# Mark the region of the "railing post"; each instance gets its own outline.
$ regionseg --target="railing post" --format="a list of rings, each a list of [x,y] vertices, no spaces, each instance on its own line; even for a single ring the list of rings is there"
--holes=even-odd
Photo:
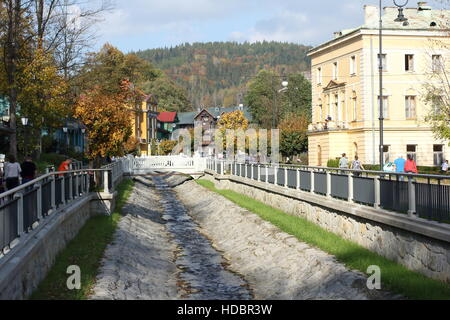
[[[288,187],[288,170],[285,166],[284,170],[285,174],[285,178],[284,185],[286,187]]]
[[[221,175],[225,175],[224,168],[224,161],[220,161],[221,173]]]
[[[42,218],[42,184],[40,183],[36,183],[34,186],[34,188],[37,188],[37,214],[38,220],[41,220]]]
[[[73,200],[73,175],[74,174],[70,173],[69,178],[69,200]]]
[[[258,164],[258,182],[261,182],[261,166],[262,165]]]
[[[315,189],[315,184],[314,169],[312,169],[311,172],[311,193],[315,194],[314,193]]]
[[[250,167],[251,172],[250,179],[252,179],[253,181],[254,177],[254,164],[251,164]]]
[[[274,166],[274,185],[277,185],[278,183],[278,172],[279,168],[278,166]]]
[[[23,226],[24,221],[23,202],[23,194],[20,192],[18,192],[14,194],[14,199],[18,199],[17,210],[17,233],[19,237],[24,233]]]
[[[381,187],[380,178],[381,177],[377,176],[374,178],[374,182],[375,200],[374,207],[375,209],[379,209],[381,205]]]
[[[300,185],[301,187],[300,182],[300,175],[301,177],[300,170],[298,169],[296,169],[297,181],[297,185],[296,189],[299,190],[300,190]]]
[[[326,185],[327,189],[326,194],[327,198],[331,198],[331,172],[327,171],[326,171]]]
[[[106,170],[103,172],[104,180],[104,193],[108,193],[110,192],[109,187],[109,183],[108,170]]]
[[[56,210],[56,176],[53,174],[51,177],[51,206],[52,210]]]
[[[64,174],[62,175],[61,186],[61,196],[62,204],[66,204],[65,193],[65,179],[66,179]]]
[[[266,177],[265,181],[267,185],[269,182],[269,165],[266,165],[265,169],[266,173]]]
[[[245,162],[244,167],[244,176],[246,179],[247,175],[247,171],[248,169],[247,168],[248,166]]]
[[[408,216],[413,218],[416,212],[416,206],[415,187],[414,180],[412,176],[408,176],[408,208],[409,206],[408,212]]]
[[[354,195],[353,193],[354,187],[353,189],[354,181],[354,177],[351,171],[348,175],[348,201],[352,203],[354,202],[353,199]]]

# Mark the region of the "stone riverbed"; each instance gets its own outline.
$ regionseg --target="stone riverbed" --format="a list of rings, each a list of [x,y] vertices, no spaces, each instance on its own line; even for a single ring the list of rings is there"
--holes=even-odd
[[[138,177],[132,194],[123,209],[124,215],[120,222],[113,241],[106,250],[100,273],[90,299],[111,300],[153,300],[170,299],[223,300],[282,299],[292,300],[321,299],[395,299],[399,297],[386,292],[366,289],[367,276],[362,273],[349,270],[332,256],[297,240],[254,214],[238,206],[219,195],[209,191],[183,176],[170,174],[162,175],[156,174],[150,177]]]

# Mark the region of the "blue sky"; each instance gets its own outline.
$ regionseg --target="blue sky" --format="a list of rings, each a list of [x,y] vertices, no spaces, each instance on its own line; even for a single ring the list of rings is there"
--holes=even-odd
[[[228,41],[253,41],[272,40],[299,43],[309,45],[316,45],[331,38],[334,31],[355,27],[363,23],[363,5],[368,4],[378,4],[379,0],[285,0],[281,1],[257,0],[115,0],[113,10],[104,15],[104,21],[99,24],[97,48],[107,41],[125,52],[136,50],[163,47],[168,47],[187,42]],[[393,6],[393,0],[383,0],[384,6]],[[418,1],[409,1],[409,7],[415,7]],[[437,6],[435,1],[429,1],[429,5]],[[396,0],[400,3],[405,0]]]

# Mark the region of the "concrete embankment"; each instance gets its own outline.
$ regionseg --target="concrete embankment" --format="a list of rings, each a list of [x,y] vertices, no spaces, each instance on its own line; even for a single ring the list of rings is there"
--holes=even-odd
[[[230,268],[239,273],[248,281],[257,299],[391,299],[399,297],[385,292],[367,290],[367,276],[361,273],[349,270],[332,256],[301,242],[254,214],[238,206],[221,196],[207,190],[193,182],[188,182],[175,188],[178,196],[201,227],[201,231],[210,237],[217,249],[223,252],[230,263]]]
[[[176,175],[160,175],[151,177],[139,177],[128,203],[124,208],[125,217],[121,220],[113,242],[107,249],[92,299],[297,299],[391,299],[399,297],[385,292],[367,290],[367,275],[347,269],[332,256],[297,240],[249,211],[245,210],[219,195],[207,190],[184,176]]]

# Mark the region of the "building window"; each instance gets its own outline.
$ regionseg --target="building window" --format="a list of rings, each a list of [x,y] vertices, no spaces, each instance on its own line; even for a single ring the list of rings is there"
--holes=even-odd
[[[388,119],[389,117],[389,111],[388,96],[383,96],[383,118]],[[378,96],[378,110],[380,110],[380,96]]]
[[[437,72],[441,71],[443,66],[442,61],[442,55],[432,55],[432,70],[433,72]]]
[[[350,61],[350,75],[356,75],[356,56],[351,56]]]
[[[352,111],[353,109],[352,115],[352,119],[353,121],[357,121],[357,98],[355,95],[352,99]]]
[[[378,66],[380,69],[380,62],[381,64],[382,71],[387,71],[387,55],[385,54],[381,54],[381,60],[380,58],[380,54],[378,54]]]
[[[340,117],[340,112],[339,97],[336,93],[334,96],[334,111],[335,113],[334,118],[336,121],[340,121],[341,115]]]
[[[405,113],[406,119],[416,119],[416,97],[414,96],[406,96],[405,99]]]
[[[444,152],[443,154],[444,146],[442,145],[434,145],[433,148],[433,154],[434,162],[434,166],[441,166],[444,161]]]
[[[323,107],[321,103],[318,105],[319,117],[319,122],[322,122],[323,120]]]
[[[335,62],[333,64],[333,80],[337,80],[338,78],[338,64],[339,63]]]
[[[417,163],[416,151],[417,147],[416,145],[407,145],[407,156],[411,156],[413,160]]]
[[[414,70],[414,55],[410,54],[406,54],[405,57],[405,71],[409,72],[413,72]]]
[[[322,82],[322,68],[318,67],[320,68],[317,68],[317,84],[321,84]]]
[[[384,163],[386,163],[390,162],[390,146],[388,145],[384,145],[383,147]]]

